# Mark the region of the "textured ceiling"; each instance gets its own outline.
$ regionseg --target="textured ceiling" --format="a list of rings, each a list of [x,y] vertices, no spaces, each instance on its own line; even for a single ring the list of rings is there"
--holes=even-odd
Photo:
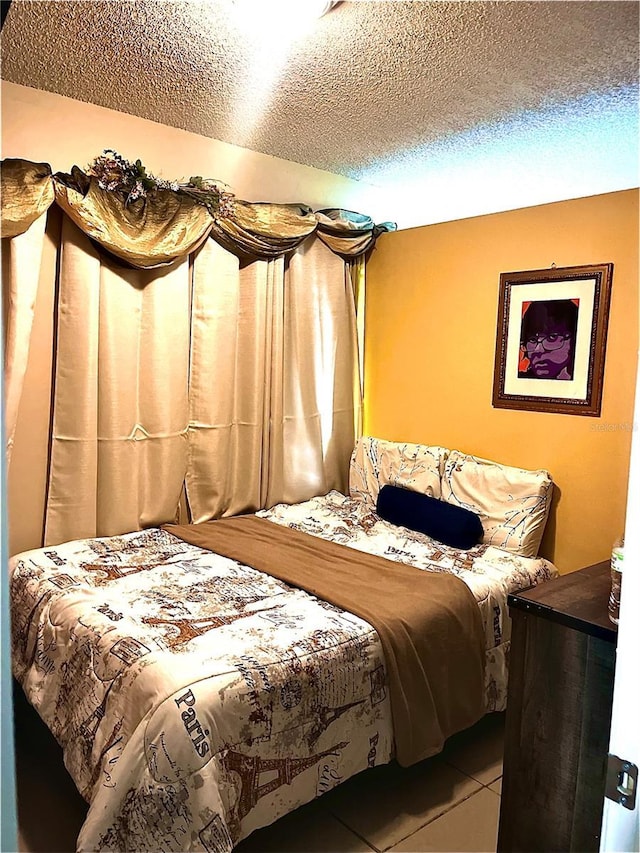
[[[598,111],[604,101],[637,99],[638,65],[638,2],[442,2],[362,0],[341,3],[303,35],[274,37],[257,15],[267,0],[256,0],[255,7],[243,0],[95,2],[13,0],[2,34],[2,77],[8,81],[57,93],[354,178],[376,179],[410,152],[415,156],[435,145],[517,121],[522,114],[540,114],[582,103]]]

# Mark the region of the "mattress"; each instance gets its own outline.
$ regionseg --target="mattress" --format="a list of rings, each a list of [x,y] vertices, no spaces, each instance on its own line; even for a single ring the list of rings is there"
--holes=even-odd
[[[249,567],[178,540],[160,528],[120,536],[76,541],[20,554],[10,561],[14,675],[63,749],[65,765],[90,807],[78,841],[78,850],[229,851],[242,838],[365,769],[393,759],[394,742],[383,654],[375,630],[364,620]],[[523,558],[484,544],[462,552],[381,520],[364,502],[334,492],[294,506],[280,505],[257,514],[276,523],[427,570],[453,573],[468,585],[480,607],[486,643],[486,711],[504,709],[510,630],[506,594],[553,577],[557,570],[544,559]]]

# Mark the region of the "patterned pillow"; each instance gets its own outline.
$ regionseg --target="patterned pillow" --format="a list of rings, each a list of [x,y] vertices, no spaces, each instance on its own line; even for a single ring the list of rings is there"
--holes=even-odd
[[[409,488],[436,498],[440,498],[440,483],[444,462],[449,451],[441,447],[390,441],[369,437],[362,437],[357,442],[351,458],[349,477],[349,492],[351,497],[363,499],[375,512],[378,493],[382,485],[389,484]]]
[[[533,557],[537,555],[551,505],[553,483],[550,474],[546,470],[531,471],[503,465],[453,450],[449,454],[444,466],[444,472],[441,484],[442,499],[475,512],[480,516],[484,530],[483,542],[523,556]]]

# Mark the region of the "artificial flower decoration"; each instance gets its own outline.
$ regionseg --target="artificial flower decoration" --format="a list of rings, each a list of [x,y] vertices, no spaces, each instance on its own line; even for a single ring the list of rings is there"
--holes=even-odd
[[[111,149],[106,149],[88,165],[87,174],[96,178],[100,187],[111,192],[118,192],[123,196],[125,205],[163,190],[186,195],[206,207],[214,218],[224,218],[234,215],[234,195],[221,183],[211,179],[205,179],[200,176],[191,177],[188,182],[169,181],[155,176],[147,171],[139,158],[133,163]]]

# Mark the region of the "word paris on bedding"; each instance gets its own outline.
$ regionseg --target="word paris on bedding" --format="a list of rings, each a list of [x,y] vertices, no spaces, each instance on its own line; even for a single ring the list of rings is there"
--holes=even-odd
[[[78,851],[209,851],[227,853],[243,838],[367,768],[394,760],[405,767],[440,751],[447,737],[474,724],[483,714],[505,708],[510,638],[507,594],[556,576],[556,567],[537,555],[554,489],[549,473],[509,467],[441,447],[361,438],[351,457],[348,495],[334,491],[295,505],[280,504],[253,514],[192,525],[168,525],[113,537],[74,541],[18,554],[10,563],[13,672],[26,695],[63,748],[65,764],[90,808],[78,840]]]

